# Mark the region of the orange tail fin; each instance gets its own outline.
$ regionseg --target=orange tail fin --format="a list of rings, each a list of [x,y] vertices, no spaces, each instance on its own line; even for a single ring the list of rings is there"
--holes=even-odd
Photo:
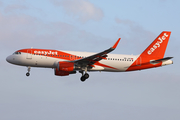
[[[157,57],[158,58],[163,58],[165,53],[166,48],[170,37],[171,32],[165,31],[164,31],[148,46],[147,49],[140,55],[150,58],[153,56],[153,58]]]
[[[150,68],[154,67],[158,67],[162,65],[162,62],[160,62],[156,64],[152,64],[151,61],[161,59],[164,57],[165,52],[170,36],[171,32],[165,31],[163,31],[152,43],[148,46],[136,60],[127,70],[127,71],[138,70]]]

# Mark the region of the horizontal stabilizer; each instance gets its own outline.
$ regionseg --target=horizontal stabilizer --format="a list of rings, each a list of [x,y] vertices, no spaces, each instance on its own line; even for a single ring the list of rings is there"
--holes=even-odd
[[[166,61],[173,58],[174,57],[166,57],[166,58],[155,60],[151,61],[151,63],[158,63],[164,61]]]

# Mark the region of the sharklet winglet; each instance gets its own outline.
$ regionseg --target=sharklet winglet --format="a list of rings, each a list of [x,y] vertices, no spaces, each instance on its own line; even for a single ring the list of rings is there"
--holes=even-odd
[[[112,47],[114,50],[116,48],[121,38],[120,37]]]

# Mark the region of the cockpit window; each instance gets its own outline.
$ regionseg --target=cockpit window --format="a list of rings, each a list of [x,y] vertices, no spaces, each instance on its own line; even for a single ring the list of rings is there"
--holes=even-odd
[[[16,53],[12,53],[15,54],[21,54],[21,52],[14,52]]]
[[[18,54],[18,52],[14,52],[16,53],[12,53],[14,54]]]

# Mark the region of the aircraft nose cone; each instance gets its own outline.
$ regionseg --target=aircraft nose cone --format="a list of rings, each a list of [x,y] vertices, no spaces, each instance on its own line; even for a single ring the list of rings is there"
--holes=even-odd
[[[7,62],[11,63],[11,56],[8,56],[6,59]]]

